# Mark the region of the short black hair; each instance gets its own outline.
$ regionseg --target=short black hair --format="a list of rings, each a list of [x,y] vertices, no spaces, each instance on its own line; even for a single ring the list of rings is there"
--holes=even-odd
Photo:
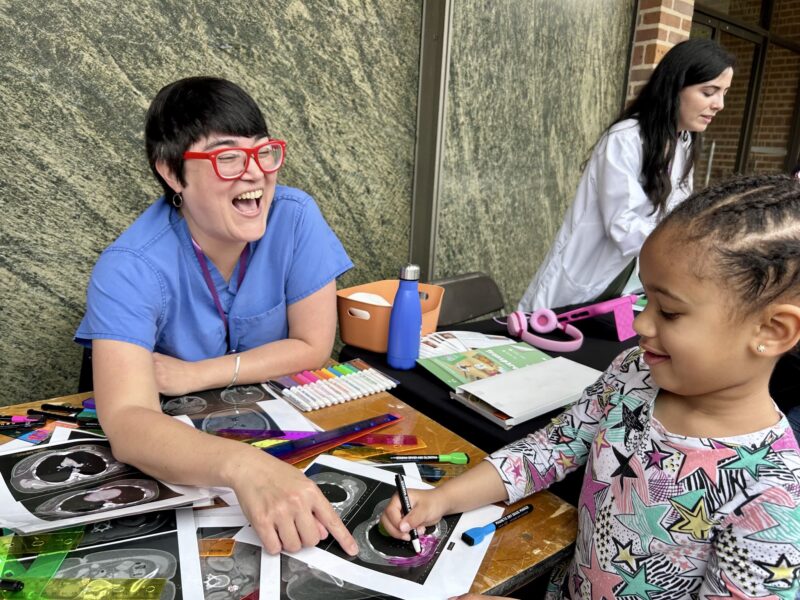
[[[679,205],[661,221],[652,234],[666,233],[674,241],[698,245],[693,251],[700,263],[712,266],[708,273],[730,288],[735,295],[731,300],[740,314],[748,314],[764,308],[773,302],[785,299],[796,301],[800,296],[800,181],[785,174],[739,176],[710,187],[692,196]]]
[[[185,186],[183,153],[193,144],[203,138],[215,133],[246,137],[261,137],[269,135],[266,122],[260,109],[253,99],[239,86],[225,79],[206,76],[183,78],[167,85],[157,93],[148,110],[145,123],[145,137],[147,157],[152,171],[164,190],[165,196],[168,200],[174,192],[156,170],[156,162],[162,160]]]

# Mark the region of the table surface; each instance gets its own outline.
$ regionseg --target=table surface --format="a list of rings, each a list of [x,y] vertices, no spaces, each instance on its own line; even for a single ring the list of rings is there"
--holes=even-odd
[[[529,515],[496,532],[471,588],[472,593],[506,594],[542,575],[563,558],[571,554],[577,528],[577,512],[574,507],[546,490],[508,507],[507,513],[531,501],[536,509]],[[380,433],[399,433],[415,435],[426,443],[425,453],[443,453],[461,451],[468,453],[473,464],[485,456],[485,452],[389,393],[382,393],[304,414],[326,430],[390,411],[403,417],[398,423],[384,429]],[[37,408],[44,402],[78,405],[92,393],[84,393],[42,401],[4,407],[3,412],[7,414],[24,414],[28,408]],[[11,438],[0,436],[0,444]],[[303,467],[308,461],[297,466]]]

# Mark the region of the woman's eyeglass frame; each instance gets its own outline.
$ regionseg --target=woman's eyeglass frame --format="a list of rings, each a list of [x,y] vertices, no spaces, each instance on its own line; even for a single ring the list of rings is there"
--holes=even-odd
[[[286,151],[286,141],[278,139],[270,139],[265,142],[249,148],[245,147],[225,147],[206,152],[185,151],[183,155],[183,159],[201,159],[211,161],[215,174],[221,179],[225,181],[231,181],[241,179],[248,170],[251,159],[255,160],[256,164],[263,173],[268,174],[277,172],[283,165],[285,161]],[[242,172],[236,176],[226,176],[221,174],[217,162],[218,155],[234,150],[245,152],[246,158]],[[275,166],[268,169],[263,167],[258,158],[258,152],[268,146],[278,146],[281,150],[280,162]]]

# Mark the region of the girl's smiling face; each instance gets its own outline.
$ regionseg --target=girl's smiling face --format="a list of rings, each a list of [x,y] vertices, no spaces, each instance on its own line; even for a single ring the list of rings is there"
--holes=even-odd
[[[224,180],[218,177],[210,160],[188,159],[184,161],[184,186],[175,178],[162,175],[183,198],[181,213],[186,220],[193,237],[204,250],[231,244],[239,245],[260,239],[264,235],[267,217],[274,194],[277,180],[277,173],[264,174],[254,160],[250,160],[247,169],[240,179]],[[197,141],[187,150],[195,152],[206,152],[228,147],[239,147],[250,148],[266,141],[267,137],[244,137],[220,134],[213,134]]]
[[[755,384],[764,367],[753,354],[753,340],[758,331],[758,316],[739,317],[734,314],[735,299],[733,293],[703,271],[709,269],[698,263],[703,251],[694,247],[696,253],[686,252],[686,245],[680,246],[671,241],[668,229],[648,238],[640,254],[640,275],[648,300],[645,310],[634,320],[634,328],[640,336],[640,345],[645,351],[644,360],[649,365],[652,378],[659,387],[680,396],[704,398],[739,398],[755,393]]]

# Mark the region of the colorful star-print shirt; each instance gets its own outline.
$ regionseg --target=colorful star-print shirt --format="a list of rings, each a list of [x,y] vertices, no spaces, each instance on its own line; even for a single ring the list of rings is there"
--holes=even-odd
[[[652,600],[745,598],[796,599],[800,569],[800,449],[784,415],[775,426],[754,433],[719,439],[685,437],[669,433],[651,414],[657,390],[638,348],[619,355],[599,380],[584,391],[582,398],[543,429],[488,456],[504,481],[511,502],[540,490],[585,464],[586,470],[579,502],[579,523],[575,554],[560,580],[550,587],[549,598]]]

